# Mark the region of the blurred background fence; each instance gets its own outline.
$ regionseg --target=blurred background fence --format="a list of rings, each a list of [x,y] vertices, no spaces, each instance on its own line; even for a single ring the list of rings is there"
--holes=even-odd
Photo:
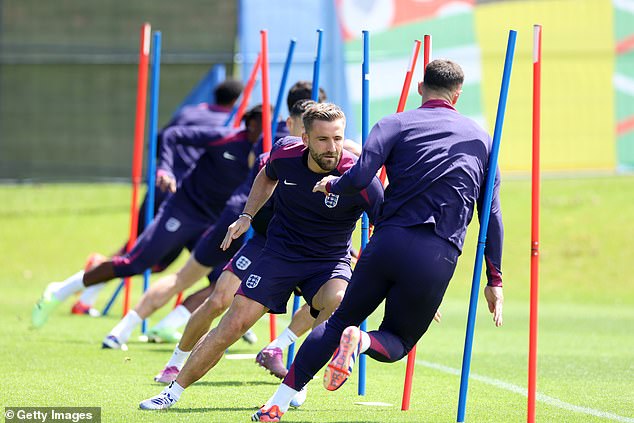
[[[129,0],[2,0],[0,10],[3,18],[0,27],[0,179],[86,180],[129,177],[134,123],[138,53],[141,24],[146,21],[164,32],[161,76],[160,121],[163,125],[194,85],[203,77],[214,63],[226,64],[228,73],[233,72],[236,26],[237,3],[232,1],[186,0]]]

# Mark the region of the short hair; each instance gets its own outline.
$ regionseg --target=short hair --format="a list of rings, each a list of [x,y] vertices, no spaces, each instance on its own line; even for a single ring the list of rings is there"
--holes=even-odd
[[[239,97],[244,87],[241,81],[230,78],[217,85],[215,89],[214,88],[215,103],[219,105],[232,105]]]
[[[310,106],[303,114],[303,121],[306,134],[310,131],[313,122],[317,120],[332,122],[339,119],[343,119],[345,123],[345,115],[340,107],[332,103],[317,103]]]
[[[460,66],[456,63],[447,59],[437,59],[430,62],[425,69],[424,79],[423,81],[424,87],[437,91],[441,90],[453,91],[462,85],[464,80],[464,74]]]
[[[287,96],[287,105],[289,112],[297,101],[305,99],[312,99],[312,82],[308,81],[302,80],[295,83],[290,89]],[[325,91],[320,87],[319,89],[318,102],[322,103],[327,100],[327,96]]]
[[[252,120],[257,119],[261,120],[262,118],[262,113],[263,109],[262,104],[257,104],[259,105],[254,106],[246,112],[244,114],[242,119],[245,124],[249,124],[247,123]]]
[[[294,103],[290,110],[290,116],[293,118],[301,118],[304,113],[309,107],[318,103],[312,100],[308,99],[303,99]]]

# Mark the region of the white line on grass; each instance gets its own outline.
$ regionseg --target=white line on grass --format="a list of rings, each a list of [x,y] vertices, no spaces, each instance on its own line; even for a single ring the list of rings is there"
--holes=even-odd
[[[543,394],[536,393],[536,400],[556,407],[571,411],[608,419],[621,422],[634,423],[634,418],[626,417],[603,411],[571,404]],[[496,387],[502,389],[516,393],[527,397],[527,389],[510,383],[484,376],[471,373],[470,378]],[[417,364],[443,372],[460,376],[461,370],[449,367],[444,365],[421,360],[415,360]]]

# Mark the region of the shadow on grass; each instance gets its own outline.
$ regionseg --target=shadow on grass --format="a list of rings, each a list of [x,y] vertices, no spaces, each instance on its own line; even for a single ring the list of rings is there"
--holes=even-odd
[[[258,409],[253,407],[230,407],[232,408],[224,407],[226,408],[218,407],[199,407],[197,408],[172,408],[167,412],[172,413],[197,413],[212,412],[242,411],[254,413]]]
[[[175,348],[171,347],[160,347],[158,348],[151,348],[143,349],[142,351],[143,353],[147,352],[152,353],[163,353],[161,354],[169,353],[173,353]],[[144,344],[147,345],[149,344]]]
[[[228,381],[200,381],[196,382],[193,386],[212,386],[216,387],[229,386],[257,386],[262,385],[275,386],[279,386],[279,381]]]

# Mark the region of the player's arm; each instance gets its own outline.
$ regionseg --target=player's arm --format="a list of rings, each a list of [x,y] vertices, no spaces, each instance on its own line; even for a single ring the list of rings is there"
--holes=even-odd
[[[247,200],[244,210],[236,221],[228,227],[227,233],[221,245],[222,250],[227,250],[233,240],[238,238],[248,230],[254,217],[262,207],[271,197],[279,180],[270,177],[267,173],[267,165],[259,172],[255,179]]]
[[[500,172],[497,168],[495,180],[489,221],[484,256],[486,266],[487,284],[485,288],[485,294],[490,312],[493,313],[493,319],[496,326],[501,326],[503,322],[503,318],[502,313],[504,300],[502,286],[502,274],[501,270],[502,252],[504,232],[499,196],[500,180]],[[484,188],[478,200],[478,214],[480,220],[484,197]]]
[[[380,212],[384,197],[384,189],[378,177],[374,176],[367,188],[362,190],[359,195],[363,208],[367,214],[371,224],[375,224]]]

